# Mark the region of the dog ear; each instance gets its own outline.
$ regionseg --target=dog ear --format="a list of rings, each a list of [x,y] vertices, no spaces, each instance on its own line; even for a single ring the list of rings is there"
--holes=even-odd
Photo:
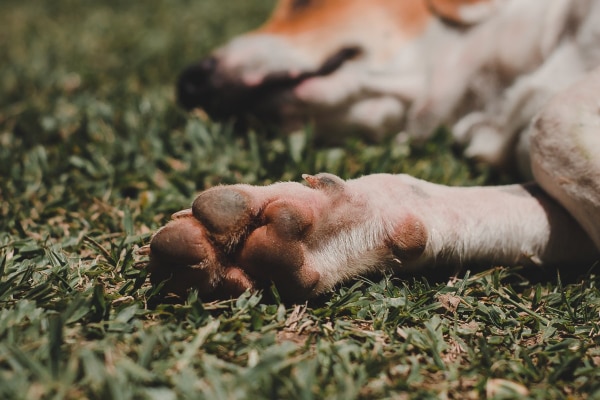
[[[497,6],[498,0],[426,0],[426,3],[431,12],[439,18],[442,22],[459,27],[468,27],[479,23],[485,20],[493,14]]]

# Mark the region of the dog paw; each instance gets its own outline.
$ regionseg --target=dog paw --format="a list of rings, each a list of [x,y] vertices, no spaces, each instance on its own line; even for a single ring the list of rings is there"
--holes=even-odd
[[[194,201],[190,209],[176,213],[168,224],[154,233],[149,246],[150,260],[148,266],[151,282],[155,285],[164,282],[163,290],[184,297],[190,288],[197,289],[202,299],[234,297],[247,290],[259,290],[274,282],[282,298],[289,300],[303,300],[324,292],[340,282],[371,271],[418,258],[425,248],[426,232],[421,222],[411,214],[398,214],[380,200],[369,184],[361,184],[359,180],[346,182],[332,174],[303,175],[308,185],[286,182],[263,187],[244,185],[220,186],[201,193]],[[381,183],[374,186],[387,190],[386,185]]]

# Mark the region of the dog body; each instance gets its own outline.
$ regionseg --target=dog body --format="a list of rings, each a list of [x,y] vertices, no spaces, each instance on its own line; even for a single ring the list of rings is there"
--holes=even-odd
[[[482,0],[478,1],[422,0],[315,0],[297,1],[280,1],[270,20],[257,30],[234,39],[182,74],[179,84],[179,98],[187,107],[202,106],[214,117],[251,114],[290,133],[311,123],[317,136],[323,142],[339,142],[350,133],[360,133],[365,138],[376,141],[387,135],[407,132],[414,137],[426,139],[439,124],[455,124],[452,131],[458,141],[466,146],[466,155],[500,167],[513,166],[518,150],[520,171],[529,176],[526,129],[531,119],[549,97],[565,88],[600,63],[600,3],[589,0]]]
[[[468,142],[470,154],[499,165],[510,160],[520,142],[526,145],[535,184],[466,188],[436,185],[404,175],[373,174],[348,182],[329,174],[305,175],[306,185],[290,182],[263,187],[240,185],[215,187],[200,194],[189,209],[176,214],[173,220],[154,235],[149,246],[151,279],[155,283],[168,279],[165,289],[182,295],[193,286],[205,297],[224,297],[263,287],[272,280],[287,299],[304,299],[328,290],[339,282],[369,272],[388,269],[418,273],[427,267],[479,265],[592,265],[600,256],[600,69],[592,69],[598,62],[600,3],[584,0],[424,1],[297,0],[281,2],[268,23],[259,30],[231,41],[208,60],[184,72],[179,83],[180,97],[191,106],[196,94],[216,94],[206,108],[218,116],[231,104],[234,112],[251,111],[262,117],[273,116],[291,129],[309,115],[317,128],[337,129],[337,133],[358,126],[376,138],[389,129],[406,129],[424,137],[439,123],[456,121],[455,136]],[[254,95],[265,110],[245,108],[245,97]],[[398,44],[398,49],[384,41],[385,37]],[[336,33],[333,38],[325,34],[330,28]]]

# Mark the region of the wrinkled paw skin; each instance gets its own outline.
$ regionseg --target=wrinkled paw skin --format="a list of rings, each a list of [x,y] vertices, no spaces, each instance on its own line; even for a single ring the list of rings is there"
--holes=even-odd
[[[148,268],[152,285],[163,284],[162,293],[172,293],[184,299],[190,288],[196,288],[202,300],[235,297],[247,290],[260,290],[274,283],[283,299],[290,301],[304,300],[319,294],[345,279],[354,277],[373,268],[376,263],[394,263],[401,257],[416,258],[424,249],[424,241],[420,239],[397,240],[398,228],[390,224],[389,234],[385,223],[376,224],[364,209],[366,199],[349,188],[346,182],[331,174],[319,174],[314,176],[305,175],[308,186],[291,182],[262,187],[239,185],[215,187],[200,194],[194,201],[191,209],[176,213],[168,224],[156,232],[151,240],[148,252],[150,256]],[[410,220],[411,224],[419,226],[418,222]]]

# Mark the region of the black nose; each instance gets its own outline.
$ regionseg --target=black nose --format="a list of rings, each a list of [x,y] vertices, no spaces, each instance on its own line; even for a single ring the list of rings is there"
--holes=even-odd
[[[214,88],[211,82],[212,78],[217,66],[217,60],[213,57],[209,57],[184,69],[179,76],[176,87],[178,103],[184,108],[189,109],[206,106],[210,101]]]

